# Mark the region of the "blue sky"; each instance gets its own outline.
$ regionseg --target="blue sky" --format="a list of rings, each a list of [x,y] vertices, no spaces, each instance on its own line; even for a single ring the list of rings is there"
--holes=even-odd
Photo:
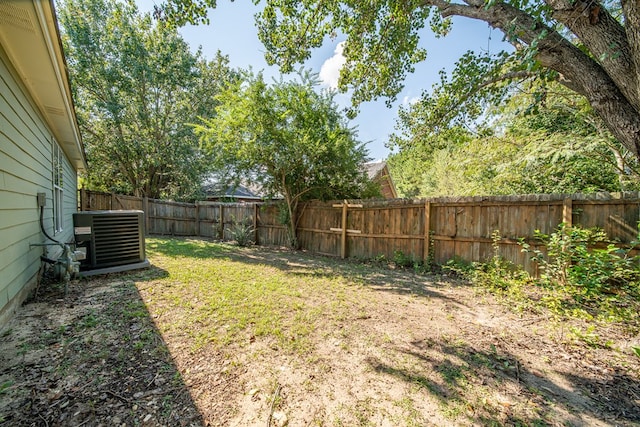
[[[389,151],[385,146],[389,135],[393,133],[399,106],[410,102],[420,96],[423,90],[428,90],[439,79],[438,72],[442,69],[450,70],[458,58],[467,50],[496,52],[505,47],[501,32],[490,29],[486,23],[464,19],[454,20],[453,31],[445,38],[435,39],[428,28],[423,31],[421,43],[427,50],[427,60],[416,66],[416,71],[405,80],[405,87],[391,108],[387,108],[383,99],[361,105],[359,114],[350,124],[357,128],[359,140],[367,143],[370,155],[374,159],[384,159],[389,155]],[[279,80],[280,74],[277,67],[268,67],[264,59],[264,48],[258,38],[253,15],[262,8],[247,2],[218,0],[218,7],[210,12],[210,25],[187,26],[180,29],[181,34],[194,50],[201,46],[205,57],[212,58],[218,50],[229,57],[231,66],[235,68],[251,68],[256,72],[262,70],[267,78],[273,77]],[[338,39],[325,45],[313,52],[311,59],[304,66],[319,74],[325,84],[330,86],[337,77],[340,61],[338,42],[343,41]],[[160,4],[162,0],[135,0],[141,12],[150,12],[155,4]],[[350,105],[348,94],[340,94],[335,98],[339,105],[345,107]]]

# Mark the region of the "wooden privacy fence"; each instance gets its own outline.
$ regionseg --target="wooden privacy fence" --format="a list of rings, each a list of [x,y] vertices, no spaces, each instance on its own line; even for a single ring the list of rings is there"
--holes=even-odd
[[[325,255],[370,259],[383,256],[390,260],[397,256],[416,261],[432,261],[440,265],[455,257],[469,261],[487,261],[493,254],[493,233],[498,232],[501,239],[497,242],[501,256],[535,274],[537,270],[528,253],[521,252],[518,242],[522,237],[535,247],[538,242],[533,239],[536,229],[545,234],[553,233],[560,223],[588,228],[599,227],[622,245],[627,245],[636,240],[640,215],[640,192],[590,194],[435,198],[419,200],[400,199],[392,200],[368,200],[333,202],[309,202],[302,207],[297,229],[299,243],[302,249]],[[281,246],[287,243],[286,227],[278,223],[278,205],[273,203],[220,203],[216,202],[180,203],[81,190],[80,201],[82,210],[119,209],[142,209],[145,213],[147,233],[152,234],[211,237],[226,240],[230,239],[230,228],[234,222],[245,221],[254,227],[256,244]]]
[[[143,197],[125,196],[112,193],[97,192],[81,189],[79,193],[79,210],[84,211],[107,210],[144,210],[145,226],[146,234],[170,235],[175,236],[195,236],[208,237],[223,240],[231,240],[231,227],[237,222],[247,222],[254,230],[254,241],[258,244],[284,246],[287,242],[286,228],[277,222],[278,214],[278,208],[277,204],[261,203],[231,203],[209,202],[185,203],[154,199]]]

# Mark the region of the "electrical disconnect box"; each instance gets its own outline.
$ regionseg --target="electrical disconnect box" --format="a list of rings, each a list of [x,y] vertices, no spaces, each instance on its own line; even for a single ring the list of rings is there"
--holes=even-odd
[[[44,207],[46,204],[46,193],[40,192],[38,193],[37,194],[37,206],[40,207]]]

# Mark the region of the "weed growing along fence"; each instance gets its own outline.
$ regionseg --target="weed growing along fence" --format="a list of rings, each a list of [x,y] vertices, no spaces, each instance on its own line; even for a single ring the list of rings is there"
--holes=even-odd
[[[442,264],[452,259],[486,262],[493,256],[497,230],[499,252],[502,257],[536,275],[536,264],[531,261],[532,252],[523,252],[518,240],[523,239],[533,249],[542,249],[541,242],[535,238],[536,233],[552,234],[561,223],[585,228],[598,227],[621,245],[627,245],[636,240],[640,215],[640,192],[611,194],[538,195],[446,198],[347,201],[343,202],[312,202],[303,206],[298,228],[298,241],[302,249],[321,254],[366,259],[383,258],[391,260],[398,259],[416,263],[431,262]],[[80,198],[81,210],[124,209],[140,209],[145,212],[146,232],[150,234],[210,237],[230,241],[232,226],[240,222],[251,226],[254,242],[261,245],[287,245],[286,227],[278,222],[279,208],[276,203],[224,203],[214,202],[180,203],[81,190]]]

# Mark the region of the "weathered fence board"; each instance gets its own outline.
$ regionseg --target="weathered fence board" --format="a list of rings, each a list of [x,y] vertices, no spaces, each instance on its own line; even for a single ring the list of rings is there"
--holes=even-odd
[[[280,210],[277,204],[273,203],[266,203],[264,204],[259,204],[260,207],[258,213],[258,228],[257,232],[259,244],[266,245],[284,246],[288,245],[288,234],[285,226],[280,223],[279,220]]]
[[[149,231],[155,234],[166,235],[189,236],[197,235],[195,227],[196,221],[196,205],[185,203],[169,202],[154,200],[149,200],[148,204],[149,208],[149,212],[145,215],[149,222]]]
[[[344,219],[343,202],[311,202],[302,206],[297,228],[300,248],[316,253],[341,256],[344,241],[345,256],[367,259],[398,256],[417,261],[429,259],[441,265],[456,257],[470,261],[486,261],[493,257],[495,244],[501,256],[537,275],[536,265],[530,261],[531,255],[521,251],[518,241],[523,238],[535,247],[535,231],[550,235],[563,222],[588,228],[599,227],[606,231],[609,237],[626,246],[637,239],[640,216],[640,195],[637,191],[622,194],[570,195],[539,195],[492,197],[439,198],[425,200],[349,201]],[[231,203],[199,202],[195,204],[173,202],[81,190],[80,210],[141,209],[145,211],[147,233],[153,234],[187,236],[191,235],[227,240],[231,239],[231,229],[238,221],[253,226],[256,243],[263,245],[287,246],[289,242],[287,228],[281,224],[281,212],[277,203]],[[498,234],[500,240],[493,242],[494,232]],[[340,231],[346,226],[345,235]]]

